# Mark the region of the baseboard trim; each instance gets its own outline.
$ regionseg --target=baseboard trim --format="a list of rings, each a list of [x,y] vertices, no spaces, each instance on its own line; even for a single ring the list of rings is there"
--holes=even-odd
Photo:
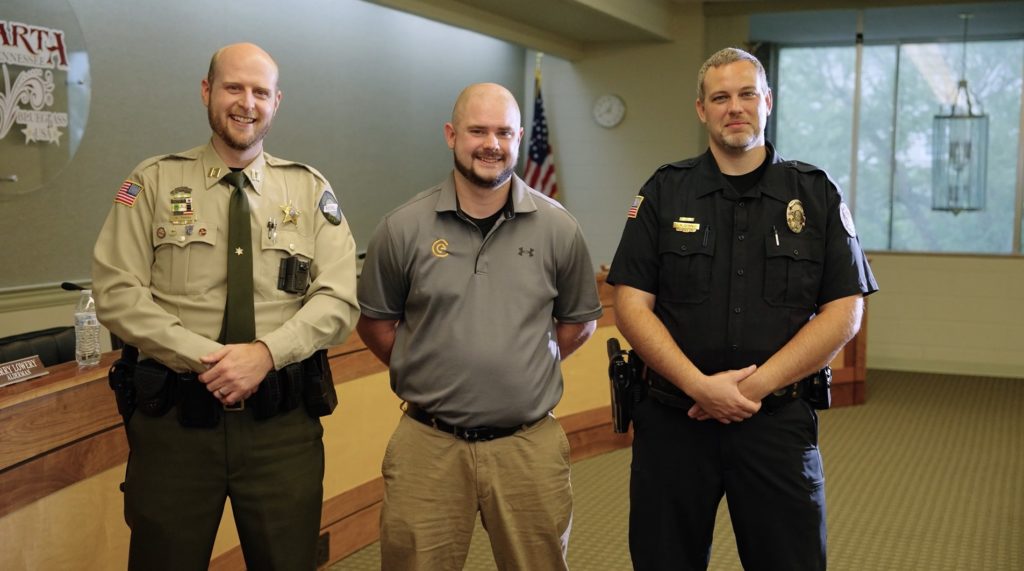
[[[898,371],[947,374],[1024,379],[1024,364],[1005,364],[986,362],[949,361],[903,358],[878,355],[877,351],[870,358],[870,369],[882,369]]]

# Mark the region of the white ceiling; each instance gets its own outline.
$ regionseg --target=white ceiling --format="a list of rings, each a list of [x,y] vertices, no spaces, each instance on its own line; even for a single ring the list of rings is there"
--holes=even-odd
[[[855,0],[492,0],[365,0],[492,36],[572,60],[581,59],[588,48],[612,43],[666,41],[672,40],[670,25],[674,14],[682,7],[692,8],[701,4],[705,15],[764,12],[769,13],[800,9],[834,10],[839,9],[853,10],[870,7],[883,8],[908,4],[917,14],[928,13],[928,4],[948,6],[955,2],[965,4],[981,4],[984,0]],[[775,22],[786,22],[783,15]]]

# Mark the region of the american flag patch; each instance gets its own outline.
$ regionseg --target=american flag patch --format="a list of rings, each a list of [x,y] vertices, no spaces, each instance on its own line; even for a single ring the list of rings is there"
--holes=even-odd
[[[637,195],[635,198],[627,212],[627,218],[635,219],[637,217],[639,208],[645,197]]]
[[[137,183],[127,180],[126,180],[119,189],[115,196],[114,202],[122,204],[132,208],[138,195],[143,191],[143,187]]]

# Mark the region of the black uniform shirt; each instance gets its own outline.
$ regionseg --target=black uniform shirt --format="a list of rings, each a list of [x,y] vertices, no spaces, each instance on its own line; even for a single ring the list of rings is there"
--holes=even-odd
[[[656,296],[654,311],[685,354],[705,375],[762,363],[786,344],[813,316],[822,304],[855,294],[870,294],[878,289],[839,189],[819,167],[782,159],[768,143],[768,165],[761,180],[741,196],[724,178],[709,150],[701,156],[660,167],[645,184],[632,206],[607,281],[646,291]]]

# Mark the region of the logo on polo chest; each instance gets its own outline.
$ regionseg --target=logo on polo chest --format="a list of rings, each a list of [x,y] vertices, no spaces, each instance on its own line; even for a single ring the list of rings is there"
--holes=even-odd
[[[432,255],[439,258],[443,258],[449,256],[448,247],[448,241],[442,238],[439,238],[432,243],[431,250]]]
[[[518,256],[525,256],[534,257],[535,250],[532,248],[522,247],[518,247]]]

